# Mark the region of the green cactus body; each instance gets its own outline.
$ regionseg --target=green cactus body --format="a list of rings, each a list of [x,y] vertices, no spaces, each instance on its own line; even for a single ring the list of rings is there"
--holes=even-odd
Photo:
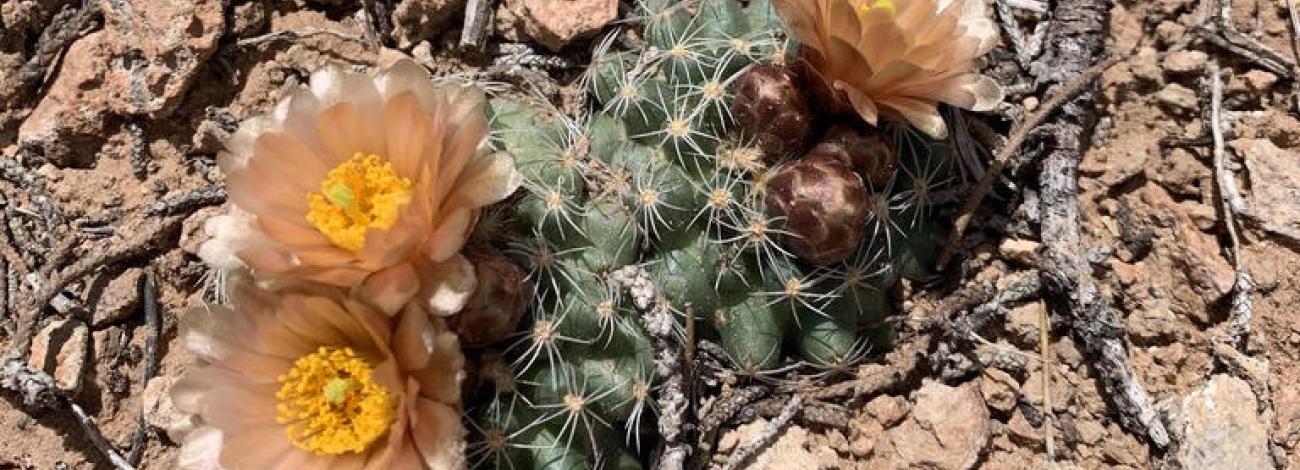
[[[734,83],[757,63],[785,63],[793,51],[768,0],[648,0],[635,2],[641,42],[640,49],[613,51],[614,35],[600,42],[581,83],[592,100],[576,117],[498,98],[491,101],[492,145],[515,154],[526,188],[513,201],[513,235],[506,252],[528,271],[537,293],[532,314],[512,343],[503,346],[503,358],[518,375],[514,390],[466,398],[475,427],[475,466],[521,468],[641,468],[637,456],[654,437],[654,368],[650,341],[627,294],[609,282],[609,274],[625,266],[642,265],[682,324],[694,321],[696,338],[718,343],[741,375],[754,376],[798,365],[828,372],[844,372],[893,341],[887,318],[895,311],[889,295],[899,278],[918,279],[928,274],[943,230],[931,215],[936,190],[960,177],[950,147],[889,126],[869,132],[897,150],[897,165],[872,167],[872,181],[863,181],[869,199],[864,238],[847,261],[817,267],[800,259],[784,246],[790,224],[767,210],[767,179],[777,168],[733,114]]]

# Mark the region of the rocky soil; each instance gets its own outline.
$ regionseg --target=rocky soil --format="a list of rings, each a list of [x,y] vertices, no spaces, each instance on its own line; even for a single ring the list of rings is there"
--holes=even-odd
[[[779,377],[782,389],[802,391],[793,420],[773,426],[790,394],[769,397],[724,425],[710,458],[720,465],[761,434],[774,437],[750,462],[750,468],[1041,468],[1050,460],[1065,468],[1300,468],[1300,302],[1300,135],[1291,13],[1283,0],[1237,0],[1225,9],[1210,0],[1119,0],[1110,11],[1106,53],[1122,59],[1100,78],[1099,121],[1080,167],[1084,246],[1097,280],[1120,316],[1129,361],[1176,445],[1162,449],[1123,426],[1093,364],[1054,306],[1034,296],[991,306],[991,322],[971,331],[943,319],[976,314],[972,305],[951,309],[975,284],[1010,289],[1036,273],[1036,162],[1049,138],[1033,137],[985,204],[964,241],[964,259],[932,283],[906,286],[895,348],[875,352],[857,369],[823,381],[798,376]],[[178,317],[210,293],[211,281],[195,255],[204,221],[224,199],[214,160],[223,138],[245,117],[263,113],[325,62],[367,68],[409,55],[438,75],[461,74],[491,82],[499,93],[540,93],[562,107],[570,107],[593,37],[628,10],[613,0],[502,0],[495,3],[485,48],[461,47],[465,0],[251,0],[11,0],[0,4],[0,232],[0,348],[10,349],[31,313],[41,312],[28,362],[46,371],[92,417],[110,444],[126,453],[140,448],[138,468],[172,469],[176,448],[166,430],[185,426],[170,413],[165,391],[188,360],[175,341]],[[62,409],[29,406],[19,395],[0,391],[0,469],[111,468],[75,419]],[[989,149],[1050,95],[1026,77],[1035,56],[1034,28],[1052,20],[1009,0],[999,10],[1009,35],[988,65],[1009,89],[1007,104],[994,114],[967,116],[968,132]],[[1250,322],[1240,345],[1230,340],[1239,269],[1250,277]],[[1223,169],[1216,175],[1212,120],[1223,120]],[[1222,113],[1212,113],[1212,81],[1217,72],[1223,83]],[[1224,178],[1241,191],[1230,214],[1222,202]],[[29,307],[54,283],[62,284],[39,309]],[[1237,218],[1239,237],[1228,231],[1227,215]]]

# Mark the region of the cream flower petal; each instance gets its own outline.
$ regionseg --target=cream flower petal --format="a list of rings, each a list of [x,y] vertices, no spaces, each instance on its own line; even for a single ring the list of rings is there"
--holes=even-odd
[[[408,305],[402,312],[400,322],[396,329],[392,347],[396,357],[403,370],[410,371],[421,370],[428,366],[431,355],[437,345],[437,334],[427,314],[413,305]]]
[[[170,392],[178,410],[195,414],[198,425],[184,439],[182,468],[244,470],[396,468],[424,469],[431,465],[458,465],[464,457],[464,430],[459,421],[459,388],[465,362],[456,339],[441,321],[410,305],[400,323],[355,300],[344,298],[338,288],[276,280],[253,285],[246,277],[236,275],[230,292],[234,307],[224,310],[195,310],[184,318],[183,337],[206,337],[207,342],[182,341],[186,346],[198,344],[205,365],[190,368]],[[341,372],[363,386],[345,388],[342,393],[383,393],[394,407],[391,415],[367,413],[330,419],[324,427],[351,426],[363,440],[358,448],[338,447],[340,441],[306,441],[282,421],[286,409],[304,418],[320,412],[317,400],[331,400],[329,390]],[[327,407],[329,413],[352,413]],[[363,427],[366,421],[383,427]],[[357,366],[368,372],[353,374]],[[298,358],[276,358],[300,353]]]
[[[417,269],[420,273],[422,286],[416,298],[434,314],[443,316],[455,314],[465,305],[477,285],[474,267],[463,255],[455,255],[444,262],[417,265]]]
[[[426,241],[425,251],[427,258],[436,263],[442,262],[460,252],[473,225],[475,213],[466,208],[461,207],[451,211],[445,215],[441,225],[436,228]]]
[[[381,311],[390,316],[396,314],[420,289],[420,279],[411,263],[402,263],[378,271],[368,277],[359,287],[357,292],[359,297],[372,304]]]
[[[464,428],[459,423],[460,418],[456,410],[444,404],[425,399],[416,399],[414,407],[411,426],[413,440],[427,468],[433,470],[453,470],[465,467]],[[452,445],[437,445],[446,442],[456,443]]]
[[[447,203],[447,207],[480,207],[503,200],[515,192],[522,183],[522,175],[517,171],[513,156],[505,153],[498,152],[486,155],[476,160],[467,167],[456,182],[457,191]]]
[[[221,431],[215,428],[204,426],[196,429],[186,436],[177,455],[176,464],[178,470],[224,470],[220,463],[220,455],[223,443],[223,437]]]
[[[1003,97],[995,81],[974,73],[975,61],[994,47],[999,36],[990,16],[986,0],[892,0],[886,3],[867,0],[772,0],[773,6],[784,20],[788,30],[803,46],[801,63],[812,69],[806,76],[822,78],[811,83],[821,105],[837,113],[850,105],[865,121],[872,123],[881,115],[907,121],[933,137],[946,135],[947,129],[936,105],[943,103],[974,110],[989,110]],[[816,90],[818,83],[832,84],[834,93]]]
[[[230,213],[211,217],[204,223],[204,232],[212,238],[200,245],[198,256],[207,264],[217,269],[226,270],[238,269],[245,264],[239,258],[237,253],[252,241],[256,233],[253,217],[242,210],[232,209]]]
[[[428,72],[424,67],[409,59],[404,58],[397,61],[376,79],[376,85],[380,93],[386,98],[390,98],[404,92],[410,91],[414,92],[422,108],[429,113],[437,111],[436,99],[433,90],[436,88]]]

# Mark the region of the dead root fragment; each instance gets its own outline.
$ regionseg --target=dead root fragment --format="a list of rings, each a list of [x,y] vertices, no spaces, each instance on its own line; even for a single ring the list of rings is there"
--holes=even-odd
[[[61,394],[55,386],[53,378],[44,372],[33,368],[22,358],[8,358],[0,366],[0,388],[19,394],[25,404],[42,408],[67,408],[81,426],[87,437],[101,454],[118,470],[134,470],[134,466],[125,459],[105,438],[91,417],[77,404]]]
[[[799,411],[803,396],[795,394],[777,416],[766,425],[761,434],[745,444],[737,450],[723,467],[723,470],[735,470],[740,468],[753,458],[765,447],[776,440],[778,434],[794,417]]]
[[[1231,310],[1223,340],[1239,350],[1244,350],[1244,342],[1249,333],[1251,321],[1253,316],[1251,297],[1253,286],[1252,278],[1244,267],[1241,258],[1241,244],[1237,226],[1237,216],[1245,206],[1233,176],[1227,169],[1227,153],[1224,147],[1224,137],[1226,125],[1222,116],[1223,86],[1220,68],[1217,62],[1210,62],[1211,101],[1211,132],[1213,137],[1214,173],[1219,192],[1224,221],[1231,244],[1231,257],[1234,265],[1235,277]]]
[[[1085,145],[1095,123],[1097,87],[1091,86],[1065,106],[1053,121],[1055,146],[1046,153],[1040,173],[1040,203],[1043,250],[1039,263],[1044,288],[1056,301],[1048,303],[1064,317],[1069,328],[1092,358],[1105,395],[1125,428],[1146,438],[1157,448],[1167,448],[1171,443],[1171,437],[1153,407],[1150,398],[1139,382],[1129,361],[1125,347],[1123,326],[1115,314],[1110,299],[1096,284],[1081,242],[1078,172]],[[1048,43],[1053,47],[1033,71],[1043,84],[1065,84],[1088,67],[1102,46],[1109,3],[1103,0],[1066,0],[1057,4],[1052,15],[1055,19]]]

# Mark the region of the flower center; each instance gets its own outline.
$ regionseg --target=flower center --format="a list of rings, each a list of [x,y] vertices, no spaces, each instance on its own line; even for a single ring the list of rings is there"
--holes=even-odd
[[[298,447],[317,455],[338,455],[350,452],[359,452],[386,433],[394,420],[395,404],[388,391],[373,380],[371,366],[348,348],[321,347],[315,352],[299,358],[288,373],[277,378],[281,386],[277,394],[277,423],[285,425],[290,441]]]
[[[308,194],[309,209],[306,219],[337,246],[355,252],[364,247],[366,230],[370,228],[389,229],[397,219],[399,208],[411,200],[411,183],[409,179],[398,176],[390,163],[378,156],[357,153],[350,159],[330,171],[322,183],[320,192]]]
[[[883,10],[890,14],[894,14],[896,10],[892,0],[877,0],[873,2],[867,1],[862,2],[858,5],[857,10],[859,16],[866,16],[871,10]]]

